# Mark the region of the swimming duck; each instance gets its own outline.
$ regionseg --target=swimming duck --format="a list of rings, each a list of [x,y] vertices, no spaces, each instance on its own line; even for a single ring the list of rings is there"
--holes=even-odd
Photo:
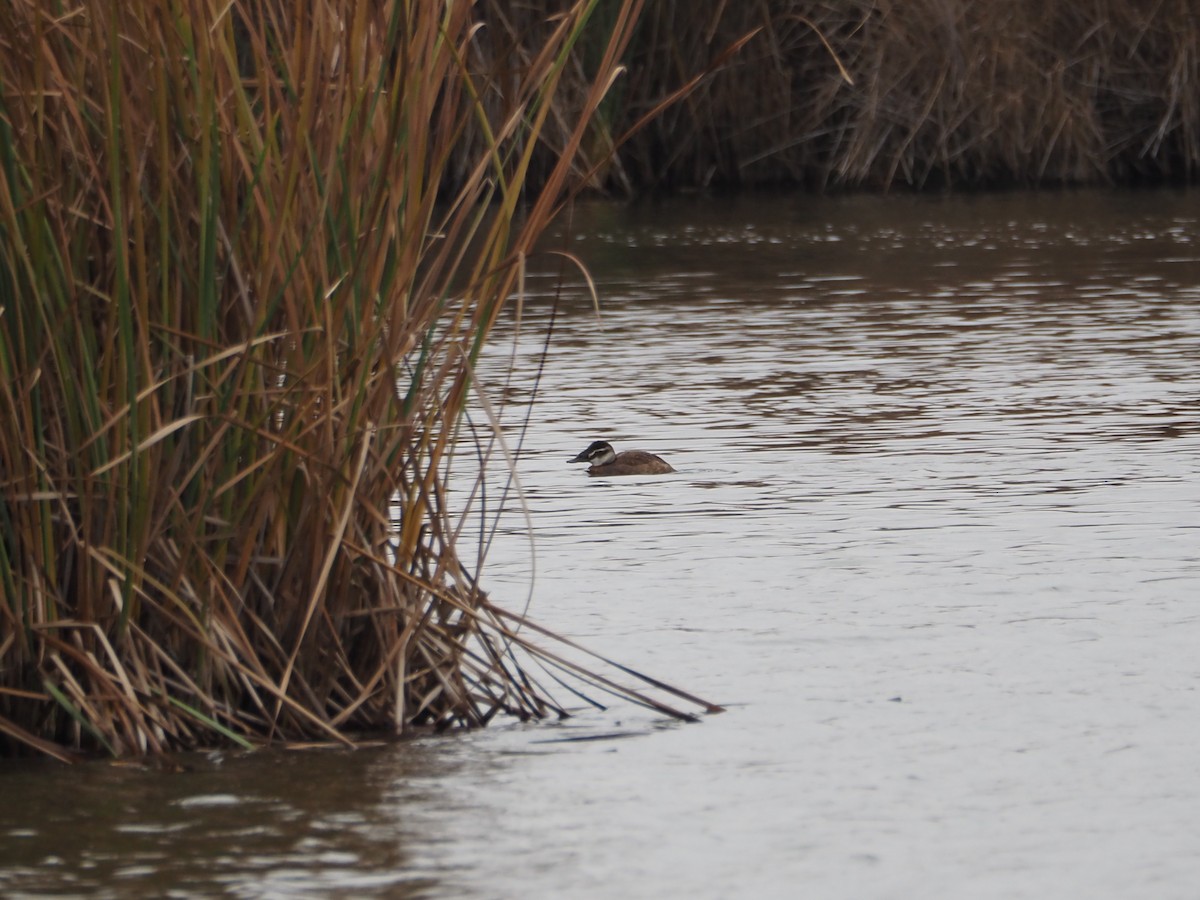
[[[640,450],[625,451],[618,454],[607,441],[595,441],[569,462],[574,463],[586,462],[591,464],[587,471],[590,476],[613,476],[675,473],[674,469],[659,456]]]

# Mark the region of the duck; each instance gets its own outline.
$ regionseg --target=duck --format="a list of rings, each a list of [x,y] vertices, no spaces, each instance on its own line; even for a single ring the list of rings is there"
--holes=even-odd
[[[676,470],[660,457],[647,451],[633,450],[616,453],[611,444],[602,440],[597,440],[568,462],[575,463],[591,463],[587,471],[589,475],[595,477],[674,473]]]

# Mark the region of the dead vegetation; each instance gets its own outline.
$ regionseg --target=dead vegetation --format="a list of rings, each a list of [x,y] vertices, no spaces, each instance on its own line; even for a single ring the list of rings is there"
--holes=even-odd
[[[465,511],[448,504],[448,474],[477,355],[501,309],[518,290],[525,257],[565,196],[580,186],[577,149],[619,69],[638,3],[605,4],[607,22],[595,20],[597,2],[568,3],[532,37],[496,25],[502,4],[340,2],[298,5],[275,0],[52,4],[15,0],[0,9],[0,753],[36,751],[67,760],[80,751],[140,755],[228,742],[353,741],[355,735],[484,724],[499,712],[526,718],[565,713],[545,685],[608,691],[679,716],[709,705],[676,692],[678,710],[561,657],[570,646],[492,604],[455,550]],[[531,159],[544,140],[554,144],[535,191],[525,185]],[[570,105],[558,101],[566,72],[577,74]],[[594,54],[582,70],[574,60],[585,34]]]
[[[630,54],[631,78],[620,95],[623,121],[634,121],[670,85],[680,83],[734,39],[755,33],[745,49],[681,103],[666,110],[621,149],[622,184],[671,188],[788,184],[822,188],[965,187],[1195,180],[1200,164],[1200,11],[1190,0],[1157,2],[1033,0],[986,4],[967,0],[759,0],[755,2],[698,4],[666,0],[648,7]]]

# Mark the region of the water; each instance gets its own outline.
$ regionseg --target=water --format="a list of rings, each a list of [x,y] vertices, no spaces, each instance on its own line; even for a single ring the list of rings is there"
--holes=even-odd
[[[604,204],[577,210],[566,244],[590,265],[602,300],[599,320],[577,276],[534,271],[520,329],[508,321],[482,370],[513,445],[529,414],[518,463],[523,492],[502,509],[484,570],[492,597],[600,651],[729,707],[690,726],[618,702],[559,724],[515,726],[352,753],[312,752],[195,758],[184,775],[99,766],[66,773],[52,766],[0,766],[0,891],[128,896],[194,893],[443,897],[1194,897],[1200,880],[1200,664],[1200,235],[1193,196],[1173,192],[980,195],[974,198],[698,199],[630,210]],[[598,481],[565,461],[598,437],[663,454],[679,475]],[[554,294],[562,294],[535,404],[527,407]]]

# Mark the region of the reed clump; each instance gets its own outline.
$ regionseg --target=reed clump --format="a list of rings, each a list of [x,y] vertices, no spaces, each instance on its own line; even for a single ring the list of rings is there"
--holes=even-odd
[[[1195,180],[1200,168],[1200,9],[1190,0],[1165,0],[1151,4],[1128,0],[1014,0],[995,4],[963,0],[786,0],[709,4],[665,0],[648,6],[628,55],[631,75],[614,100],[617,133],[655,105],[667,85],[681,84],[732,41],[753,33],[754,40],[681,102],[664,111],[623,146],[609,182],[612,190],[786,184],[825,188],[970,187]]]
[[[492,604],[454,546],[467,512],[447,502],[450,472],[477,355],[500,311],[519,288],[523,262],[564,196],[579,187],[577,154],[630,36],[638,4],[588,2],[569,3],[540,24],[536,42],[503,22],[505,4],[182,0],[164,3],[10,1],[0,16],[0,754],[156,753],[224,742],[351,741],[354,734],[485,723],[500,711],[525,718],[564,713],[535,676],[569,674],[592,686],[685,715],[525,639],[536,627]],[[525,184],[532,156],[549,139],[554,154],[533,191]],[[560,94],[566,72],[583,73],[568,105]],[[594,57],[575,59],[585,33]]]

